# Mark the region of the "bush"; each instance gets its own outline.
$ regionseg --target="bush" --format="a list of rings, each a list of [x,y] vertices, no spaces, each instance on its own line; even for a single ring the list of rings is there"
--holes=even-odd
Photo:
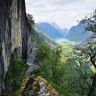
[[[37,57],[35,61],[37,64],[37,62],[41,62],[45,59],[48,58],[48,57],[50,53],[51,49],[47,44],[42,44],[44,45],[39,45],[38,48],[37,53]]]
[[[31,41],[36,41],[36,39],[37,38],[33,37],[32,36]]]
[[[31,31],[35,23],[32,15],[28,14],[27,15],[27,26],[28,26],[30,31]]]
[[[23,60],[19,57],[18,57],[16,52],[14,52],[11,54],[10,63],[10,64],[7,72],[5,78],[5,84],[7,88],[11,88],[14,93],[18,88],[19,90],[20,86],[22,79],[24,75],[24,73],[26,69],[26,65]]]

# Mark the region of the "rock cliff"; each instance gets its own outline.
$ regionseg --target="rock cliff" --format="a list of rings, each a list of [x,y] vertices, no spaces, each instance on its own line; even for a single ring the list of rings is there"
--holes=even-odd
[[[25,0],[0,0],[0,75],[1,73],[0,77],[2,77],[3,77],[6,72],[8,69],[10,56],[12,51],[17,50],[18,50],[19,55],[23,57],[21,58],[27,60],[27,51],[29,40],[31,39],[30,35],[31,33],[28,29],[25,8]],[[0,81],[2,84],[2,79],[4,78],[1,78],[1,81]]]
[[[27,75],[30,75],[31,73],[35,68],[36,67],[38,67],[39,63],[36,65],[33,64],[36,56],[36,49],[37,51],[36,43],[34,42],[29,42],[32,41],[32,32],[33,31],[29,30],[29,26],[30,27],[28,22],[27,21],[25,5],[25,0],[0,0],[0,94],[5,93],[1,90],[5,88],[2,87],[5,87],[3,83],[4,83],[4,78],[5,74],[8,70],[8,69],[10,62],[9,63],[11,55],[11,54],[13,51],[17,51],[18,55],[22,57],[22,59],[27,61],[26,64],[29,65],[29,66],[26,72]],[[36,96],[61,96],[56,90],[49,85],[48,84],[47,82],[40,77],[36,76],[32,76],[34,77],[30,77],[25,80],[26,84],[25,82],[25,86],[23,85],[24,83],[21,84],[21,87],[23,86],[25,88],[21,88],[20,94],[16,95],[19,96],[33,96],[33,90],[35,95]],[[30,86],[35,88],[35,90],[32,88],[31,90],[27,89],[31,87]],[[4,90],[6,95],[11,96],[6,93],[8,92]],[[26,95],[26,91],[29,94],[27,95]],[[21,94],[21,92],[22,92],[24,93]],[[31,84],[30,82],[31,80]],[[36,82],[36,86],[35,84]],[[38,88],[39,86],[39,90]]]

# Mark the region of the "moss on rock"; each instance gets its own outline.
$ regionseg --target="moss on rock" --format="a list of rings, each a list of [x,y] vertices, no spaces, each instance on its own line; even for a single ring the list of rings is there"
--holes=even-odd
[[[61,95],[58,91],[48,84],[48,83],[45,79],[40,76],[36,76],[32,75],[34,76],[27,77],[22,84],[21,87],[22,90],[19,92],[20,93],[15,96],[61,96]]]

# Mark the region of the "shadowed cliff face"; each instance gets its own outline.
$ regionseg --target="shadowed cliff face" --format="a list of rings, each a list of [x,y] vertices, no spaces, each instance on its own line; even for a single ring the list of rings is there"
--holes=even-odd
[[[20,56],[22,56],[23,59],[27,59],[27,53],[28,41],[29,41],[31,37],[30,37],[31,35],[29,34],[31,34],[27,27],[26,17],[25,6],[25,1],[23,0],[0,0],[0,49],[2,49],[2,51],[0,51],[0,74],[2,74],[6,73],[7,69],[8,69],[10,56],[12,51],[15,51],[13,50],[17,49]]]

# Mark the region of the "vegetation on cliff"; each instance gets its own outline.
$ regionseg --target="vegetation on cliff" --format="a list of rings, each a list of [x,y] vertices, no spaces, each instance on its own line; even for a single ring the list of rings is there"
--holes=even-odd
[[[81,51],[81,56],[85,59],[89,61],[94,67],[95,69],[96,70],[96,10],[92,13],[91,14],[90,16],[86,16],[83,20],[80,21],[80,24],[86,24],[84,23],[88,22],[87,27],[84,29],[87,31],[92,31],[93,33],[93,35],[89,38],[88,39],[86,43],[87,44],[84,44],[81,48],[77,48]],[[92,83],[89,90],[88,95],[89,96],[95,96],[96,94],[96,71],[95,71],[95,72],[92,78]]]
[[[10,60],[10,64],[7,72],[5,78],[5,83],[7,91],[10,89],[14,92],[18,89],[20,88],[22,80],[23,80],[26,68],[26,65],[24,61],[19,57],[18,58],[18,54],[16,52],[12,52]]]

